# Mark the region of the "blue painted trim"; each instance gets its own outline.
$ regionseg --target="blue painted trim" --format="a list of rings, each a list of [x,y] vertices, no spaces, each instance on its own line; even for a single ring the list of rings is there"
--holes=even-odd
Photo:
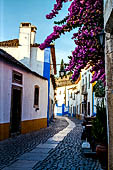
[[[94,111],[94,91],[93,94],[93,114],[91,115],[95,116],[96,114]]]
[[[47,115],[47,126],[49,126],[49,102],[50,88],[50,46],[48,49],[47,47],[44,51],[44,63],[43,76],[48,79],[48,102]]]
[[[68,102],[68,114],[69,112],[69,100]]]
[[[62,106],[58,106],[58,104],[56,104],[56,107],[62,108],[62,112],[60,113],[56,113],[58,117],[59,116],[63,116],[69,113],[68,112],[67,110],[65,113],[65,108],[66,108],[65,104],[62,104]],[[67,108],[68,108],[68,107],[67,106]]]
[[[71,115],[71,113],[68,113],[69,118]]]
[[[64,116],[64,110],[65,104],[62,104],[62,113]]]
[[[97,113],[93,112],[93,116],[96,116],[96,114]]]
[[[93,114],[94,112],[94,91],[93,93]]]

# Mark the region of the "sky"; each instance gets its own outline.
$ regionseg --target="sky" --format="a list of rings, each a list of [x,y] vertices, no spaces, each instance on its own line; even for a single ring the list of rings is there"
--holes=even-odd
[[[47,36],[51,33],[52,33],[53,29],[54,21],[58,21],[63,19],[67,14],[68,12],[68,8],[71,3],[72,2],[64,3],[63,9],[62,9],[57,17],[51,20],[47,20],[45,16],[47,14],[53,9],[53,6],[56,1],[54,0],[0,0],[0,41],[2,41],[14,39],[18,38],[19,34],[19,26],[21,22],[29,22],[36,26],[37,27],[36,42],[37,43],[42,43]],[[74,50],[75,46],[73,41],[71,38],[74,32],[74,31],[71,32],[61,36],[61,38],[56,40],[55,42],[56,60],[57,64],[59,64],[61,63],[61,59],[63,58],[65,63],[68,63],[68,58],[67,56],[71,55],[71,51]],[[58,67],[57,70],[59,69]]]

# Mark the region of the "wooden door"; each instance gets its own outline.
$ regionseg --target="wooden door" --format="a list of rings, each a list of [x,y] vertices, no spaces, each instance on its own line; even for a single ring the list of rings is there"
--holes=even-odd
[[[16,135],[20,133],[21,129],[20,124],[21,126],[21,105],[22,101],[21,103],[22,93],[22,88],[17,86],[12,86],[12,92],[11,107],[12,105],[11,110],[11,128],[10,126],[11,130],[11,135],[14,134]]]

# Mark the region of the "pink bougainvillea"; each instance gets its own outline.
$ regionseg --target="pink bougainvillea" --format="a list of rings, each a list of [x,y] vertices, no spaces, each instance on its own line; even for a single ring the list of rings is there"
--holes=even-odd
[[[92,67],[91,72],[95,71],[95,73],[91,82],[93,82],[96,80],[101,79],[105,84],[105,71],[104,50],[101,46],[99,41],[98,38],[99,33],[103,30],[103,0],[56,0],[56,4],[54,5],[54,9],[52,10],[50,14],[46,15],[46,19],[51,19],[57,15],[59,10],[61,10],[64,3],[68,1],[72,1],[70,6],[68,10],[68,14],[62,21],[56,22],[54,23],[62,26],[56,26],[56,24],[53,28],[53,33],[50,34],[40,46],[40,49],[43,49],[47,47],[54,41],[66,32],[70,32],[72,29],[79,28],[77,33],[74,33],[72,39],[74,40],[75,44],[75,49],[72,53],[72,56],[70,60],[69,65],[67,68],[68,71],[73,71],[73,75],[72,77],[75,82],[80,74],[81,69],[83,69],[89,62]]]

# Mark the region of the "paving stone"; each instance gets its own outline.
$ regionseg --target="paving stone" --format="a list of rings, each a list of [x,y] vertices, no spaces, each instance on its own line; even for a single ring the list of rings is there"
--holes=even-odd
[[[55,136],[51,138],[53,139],[51,140],[57,141],[61,141],[65,138],[62,136]]]
[[[44,153],[40,153],[32,152],[34,153],[29,152],[31,153],[26,153],[19,157],[19,160],[23,160],[36,161],[41,161],[45,159],[48,155],[48,154]]]
[[[55,141],[51,139],[52,140],[48,140],[44,143],[47,144],[58,144],[59,142],[60,141]]]
[[[82,142],[81,141],[82,128],[81,123],[83,122],[74,118],[69,118],[68,123],[69,121],[70,125],[66,127],[63,131],[58,133],[58,134],[53,137],[49,136],[51,137],[47,140],[46,139],[44,144],[41,143],[42,141],[40,140],[40,144],[35,148],[29,153],[29,152],[21,156],[19,161],[27,161],[32,160],[33,163],[37,161],[39,161],[34,165],[33,170],[79,170],[105,170],[101,165],[97,159],[94,159],[85,157],[81,150],[81,146]],[[18,166],[16,170],[29,170],[29,166],[28,165],[28,169],[25,168],[17,169],[21,167]],[[32,144],[32,142],[35,143],[37,142],[34,140],[30,140],[33,141],[29,143],[29,148]],[[31,137],[34,139],[34,136]],[[5,169],[3,170],[7,170],[9,169]],[[21,142],[20,140],[19,145]],[[13,170],[15,169],[10,169]]]
[[[45,149],[41,148],[37,148],[37,147],[31,151],[29,152],[32,153],[37,153],[42,154],[46,154],[52,149],[50,148],[43,148]]]
[[[4,140],[5,141],[0,141],[0,170],[4,168],[4,167],[9,165],[16,159],[21,155],[33,149],[38,145],[41,143],[45,143],[46,141],[57,133],[62,130],[68,126],[68,122],[63,118],[56,118],[51,122],[49,127],[43,129],[37,130],[39,131],[29,133],[24,135],[22,134],[18,136]]]
[[[22,169],[22,167],[18,167],[18,168],[13,167],[9,168],[11,167],[7,167],[1,170],[32,170],[32,169],[27,167],[27,168]]]
[[[14,169],[17,170],[15,169],[19,170],[17,169],[23,170],[27,169],[25,170],[30,169],[36,164],[36,161],[20,160],[19,160],[14,163],[9,167],[2,169],[4,170],[8,170],[6,169],[12,170]]]
[[[82,130],[81,121],[72,119],[74,121],[76,126],[72,126],[74,127],[74,129],[70,131],[64,139],[60,142],[59,143],[55,149],[50,153],[46,159],[41,162],[42,163],[37,164],[37,167],[35,167],[35,170],[40,170],[45,169],[48,167],[49,170],[53,170],[54,169],[59,170],[63,169],[64,170],[83,170],[87,169],[88,170],[92,170],[94,169],[96,164],[99,166],[95,169],[97,170],[101,170],[101,166],[98,160],[90,158],[86,158],[81,151],[81,143],[82,145],[81,138]],[[61,138],[60,134],[59,137]],[[67,126],[66,130],[68,128]],[[71,127],[70,128],[71,130]]]
[[[43,143],[45,144],[40,144],[36,147],[39,148],[43,148],[41,149],[50,148],[51,149],[56,147],[58,145],[56,144],[51,144]]]

